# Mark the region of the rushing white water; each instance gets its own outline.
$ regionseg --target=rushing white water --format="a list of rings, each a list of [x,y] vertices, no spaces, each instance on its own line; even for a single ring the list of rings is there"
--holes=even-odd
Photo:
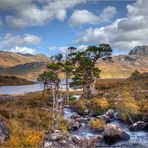
[[[114,120],[113,122],[112,120],[112,123],[117,125],[123,129],[130,137],[130,140],[128,141],[120,141],[112,145],[111,146],[104,143],[98,143],[98,147],[137,147],[135,148],[147,147],[148,145],[148,133],[145,131],[133,132],[129,131],[128,126],[127,124],[118,120]],[[86,136],[84,137],[89,136],[99,135],[102,133],[95,132],[91,129],[89,127],[87,123],[82,123],[82,126],[76,131],[71,131],[71,134],[73,135]],[[70,116],[74,113],[72,109],[70,108],[64,108],[64,116],[66,120],[71,120]]]

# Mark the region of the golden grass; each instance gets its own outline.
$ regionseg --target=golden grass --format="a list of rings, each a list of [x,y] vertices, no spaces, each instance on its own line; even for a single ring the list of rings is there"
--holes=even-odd
[[[5,144],[1,146],[5,147],[40,147],[42,143],[44,131],[52,130],[53,121],[52,123],[52,112],[47,111],[41,109],[41,103],[40,99],[41,97],[41,93],[31,93],[23,96],[17,96],[15,99],[11,100],[5,100],[1,101],[0,106],[0,117],[5,123],[9,129],[10,131],[10,136]],[[66,126],[66,122],[65,122],[63,117],[59,117],[59,127],[57,127],[61,130],[67,130]],[[51,108],[50,107],[47,102],[52,101],[49,99],[51,95],[47,94],[46,93],[45,99],[45,103],[49,110]]]
[[[96,131],[102,131],[104,128],[105,122],[103,120],[99,119],[91,119],[89,122],[89,124],[90,128],[94,129]]]

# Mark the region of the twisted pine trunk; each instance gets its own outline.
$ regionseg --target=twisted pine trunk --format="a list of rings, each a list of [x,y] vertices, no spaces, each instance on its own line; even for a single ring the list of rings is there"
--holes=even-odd
[[[69,103],[69,86],[68,77],[66,75],[66,99],[68,105]]]

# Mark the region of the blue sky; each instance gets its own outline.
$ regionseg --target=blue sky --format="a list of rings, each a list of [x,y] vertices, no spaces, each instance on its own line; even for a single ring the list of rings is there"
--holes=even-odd
[[[121,54],[126,53],[133,48],[138,45],[142,45],[147,43],[148,30],[147,21],[147,10],[148,4],[147,0],[116,0],[112,1],[100,0],[12,0],[0,0],[0,50],[5,50],[14,52],[27,53],[33,53],[31,54],[42,53],[48,55],[52,55],[60,52],[64,52],[65,48],[72,46],[76,47],[80,50],[87,48],[88,45],[98,45],[101,43],[109,43],[113,49],[113,54]]]

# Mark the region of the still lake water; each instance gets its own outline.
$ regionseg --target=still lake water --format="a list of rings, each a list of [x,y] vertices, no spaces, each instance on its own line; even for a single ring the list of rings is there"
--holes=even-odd
[[[5,95],[8,94],[6,95],[19,94],[24,94],[34,92],[42,91],[44,86],[43,83],[34,83],[36,84],[26,85],[12,86],[0,86],[0,93],[1,95]],[[62,80],[60,83],[60,89],[65,90],[66,86],[65,84],[65,80]],[[70,89],[68,90],[72,90],[74,89]],[[68,81],[71,82],[71,80]]]
[[[6,94],[10,95],[15,94],[23,94],[33,92],[42,91],[43,89],[43,84],[39,83],[35,83],[37,84],[26,85],[16,86],[0,86],[0,94],[5,95]]]

